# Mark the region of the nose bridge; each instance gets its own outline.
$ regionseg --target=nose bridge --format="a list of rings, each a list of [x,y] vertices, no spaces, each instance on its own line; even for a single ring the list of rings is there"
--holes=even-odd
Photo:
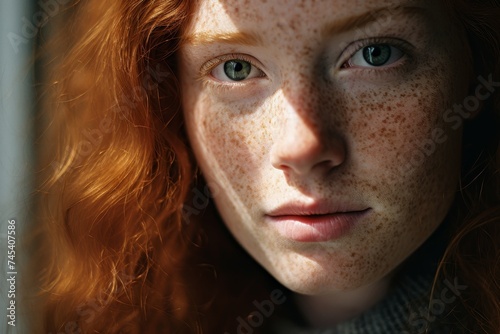
[[[302,103],[296,103],[285,98],[283,105],[283,117],[281,118],[279,135],[281,140],[285,141],[299,149],[299,145],[309,144],[315,141],[319,143],[321,142],[321,130],[318,126],[318,123],[315,119],[313,110],[309,110],[310,106],[303,106]]]
[[[313,121],[318,117],[317,107],[318,108],[319,96],[318,98],[319,89],[310,76],[305,66],[301,66],[301,68],[297,68],[293,71],[290,71],[284,79],[281,89],[282,97],[284,99],[285,115],[290,116],[293,114],[303,119],[304,122],[312,125],[317,122]]]
[[[304,108],[285,98],[284,97],[283,106],[282,117],[278,120],[279,130],[276,134],[276,143],[281,149],[283,153],[287,150],[292,150],[296,153],[309,151],[312,149],[317,149],[318,146],[322,145],[320,130],[317,126],[312,116],[312,113],[308,114]]]
[[[287,78],[284,78],[281,90],[281,102],[283,110],[283,124],[290,132],[295,131],[299,134],[309,136],[320,136],[324,129],[321,128],[326,125],[325,110],[321,111],[320,100],[320,88],[318,84],[312,77],[312,71],[305,66],[298,66],[294,71],[289,71]]]
[[[295,62],[296,66],[295,70],[291,70],[284,79],[282,89],[283,97],[287,100],[288,107],[293,108],[298,115],[303,117],[306,119],[314,119],[316,110],[318,105],[318,96],[320,89],[314,79],[312,74],[313,70],[306,65],[301,65]]]

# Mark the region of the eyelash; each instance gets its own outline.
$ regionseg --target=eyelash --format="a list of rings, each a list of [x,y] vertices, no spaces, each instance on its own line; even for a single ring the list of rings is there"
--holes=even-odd
[[[258,63],[254,58],[246,54],[232,53],[223,55],[218,56],[204,63],[200,69],[198,79],[204,86],[208,86],[219,91],[219,93],[225,93],[233,89],[236,89],[243,86],[247,84],[246,82],[236,82],[230,83],[226,82],[222,82],[214,78],[211,74],[214,69],[221,64],[227,61],[235,59],[242,60],[248,62],[253,66],[257,68],[263,72],[261,69],[263,66]]]
[[[360,70],[374,72],[378,74],[388,71],[400,68],[402,64],[394,66],[368,67],[353,67],[345,68],[343,67],[357,52],[370,45],[382,44],[386,44],[399,49],[404,53],[402,60],[398,60],[397,63],[411,61],[414,47],[411,44],[403,40],[395,38],[378,37],[376,38],[370,38],[354,42],[348,45],[342,53],[339,59],[343,59],[344,54],[350,55],[342,61],[339,68],[343,70]],[[211,84],[220,89],[229,89],[238,87],[247,84],[243,82],[223,83],[211,78],[211,80],[207,80],[207,78],[211,77],[211,72],[220,64],[230,60],[236,59],[245,61],[256,67],[261,71],[262,66],[256,62],[254,58],[248,55],[235,53],[230,53],[211,59],[202,65],[198,79],[203,81],[206,84]]]

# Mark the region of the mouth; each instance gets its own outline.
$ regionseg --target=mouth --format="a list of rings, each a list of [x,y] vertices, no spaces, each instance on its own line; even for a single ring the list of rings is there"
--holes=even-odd
[[[290,203],[279,207],[265,215],[266,222],[276,229],[279,234],[288,239],[299,242],[323,242],[337,240],[348,234],[371,210],[371,208],[358,205],[321,202],[317,202],[310,205],[306,205],[299,203]]]

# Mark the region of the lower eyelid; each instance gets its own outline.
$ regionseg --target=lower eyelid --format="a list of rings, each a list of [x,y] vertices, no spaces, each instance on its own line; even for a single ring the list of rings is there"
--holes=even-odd
[[[249,96],[254,96],[259,90],[256,80],[251,79],[242,83],[243,82],[223,82],[218,80],[214,78],[205,77],[201,80],[203,87],[207,88],[215,94],[226,95],[231,92],[231,99],[234,99],[235,97],[242,98]]]
[[[411,58],[405,55],[400,59],[394,63],[387,66],[375,67],[353,67],[345,69],[341,68],[339,74],[342,73],[342,78],[345,74],[346,76],[355,78],[361,76],[366,76],[367,80],[371,79],[375,79],[380,75],[386,80],[389,78],[387,77],[393,75],[397,76],[406,75],[414,69],[414,64]]]

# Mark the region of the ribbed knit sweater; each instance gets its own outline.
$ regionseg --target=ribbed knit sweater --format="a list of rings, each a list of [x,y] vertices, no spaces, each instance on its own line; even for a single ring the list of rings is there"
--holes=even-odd
[[[428,334],[448,334],[452,332],[452,327],[443,322],[442,316],[453,307],[452,303],[445,303],[454,300],[452,290],[445,294],[446,300],[434,300],[429,304],[428,293],[431,287],[433,278],[431,275],[414,277],[405,277],[389,294],[386,298],[361,315],[355,318],[331,328],[322,330],[302,328],[294,324],[289,320],[277,320],[268,331],[278,334],[391,334],[395,333],[410,334],[426,333],[425,328],[429,328]],[[447,282],[452,284],[455,282]],[[456,290],[460,293],[460,289]]]

